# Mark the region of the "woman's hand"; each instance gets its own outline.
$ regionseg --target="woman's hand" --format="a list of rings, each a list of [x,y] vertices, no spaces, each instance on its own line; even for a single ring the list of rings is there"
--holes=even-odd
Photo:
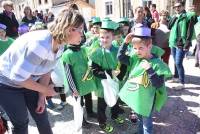
[[[44,112],[45,108],[45,96],[39,93],[39,96],[36,110],[35,111],[36,113],[41,114]]]
[[[44,90],[43,91],[45,92],[41,93],[45,96],[55,96],[59,94],[56,92],[55,93],[54,86],[55,85],[51,84]]]

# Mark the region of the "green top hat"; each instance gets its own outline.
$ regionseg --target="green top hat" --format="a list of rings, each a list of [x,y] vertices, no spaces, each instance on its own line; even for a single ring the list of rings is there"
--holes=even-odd
[[[129,23],[129,19],[127,17],[123,17],[121,18],[116,22],[121,23]]]
[[[92,24],[96,24],[101,23],[100,17],[94,17],[92,20]]]
[[[115,30],[119,27],[119,24],[113,21],[109,20],[107,21],[102,21],[101,29]]]

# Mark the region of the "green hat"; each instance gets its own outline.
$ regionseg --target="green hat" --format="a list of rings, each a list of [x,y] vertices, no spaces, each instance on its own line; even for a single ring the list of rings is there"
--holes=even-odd
[[[119,24],[113,21],[102,21],[101,29],[115,30],[119,27]]]
[[[94,17],[92,20],[92,24],[101,23],[100,17]]]
[[[121,23],[129,23],[129,19],[127,17],[123,17],[121,18],[116,22]]]

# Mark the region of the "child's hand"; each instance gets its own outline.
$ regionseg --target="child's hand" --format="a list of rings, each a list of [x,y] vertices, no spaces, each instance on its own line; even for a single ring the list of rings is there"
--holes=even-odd
[[[132,39],[134,34],[132,33],[130,33],[125,37],[124,42],[124,43],[129,44],[130,43]]]
[[[140,64],[143,69],[148,70],[150,67],[151,69],[151,67],[150,63],[146,60],[142,60]]]
[[[120,72],[120,70],[112,70],[112,76],[116,76],[114,77],[118,76],[118,75]]]
[[[76,91],[74,91],[73,94],[74,97],[78,97],[79,95],[80,94]]]

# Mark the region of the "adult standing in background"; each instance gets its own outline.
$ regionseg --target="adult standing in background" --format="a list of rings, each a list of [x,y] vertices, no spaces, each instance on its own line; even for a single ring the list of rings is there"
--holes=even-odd
[[[130,23],[132,28],[131,29],[132,32],[135,31],[134,28],[135,25],[140,24],[145,25],[143,26],[148,26],[148,24],[146,20],[143,18],[145,18],[144,14],[145,16],[144,12],[144,8],[141,6],[137,6],[139,7],[136,7],[134,11],[136,12],[134,12],[134,16],[133,21],[132,19]]]
[[[61,56],[64,48],[64,45],[69,44],[80,44],[82,35],[84,18],[82,16],[79,12],[72,10],[66,10],[66,9],[62,11],[51,25],[49,25],[48,30],[40,30],[26,33],[16,39],[3,55],[0,56],[0,104],[3,108],[9,117],[14,127],[12,130],[14,134],[28,134],[28,124],[29,120],[28,115],[28,110],[35,121],[40,134],[53,134],[48,120],[48,115],[45,106],[45,96],[52,96],[57,95],[52,86],[49,86],[50,77],[50,73],[54,68],[57,62]],[[12,97],[12,101],[10,100]]]
[[[151,4],[151,10],[152,18],[153,18],[155,22],[159,22],[159,14],[157,10],[156,9],[156,4]]]
[[[171,49],[172,54],[174,59],[175,66],[175,70],[174,77],[172,80],[172,82],[178,82],[179,85],[176,87],[173,88],[179,90],[181,89],[184,89],[185,85],[185,73],[183,65],[183,61],[185,56],[185,53],[188,52],[189,49],[191,45],[192,35],[193,35],[194,27],[195,22],[191,20],[191,18],[189,14],[187,14],[184,8],[184,2],[177,1],[174,6],[176,14],[176,15],[173,16],[169,23],[169,29],[171,29],[169,40],[169,46]]]
[[[155,22],[153,18],[152,17],[150,9],[146,6],[144,8],[144,18],[147,22],[148,27],[151,27],[151,25],[154,21]]]
[[[13,12],[12,13],[13,9],[13,2],[9,0],[4,1],[2,2],[2,6],[4,9],[2,13],[0,13],[0,23],[1,23],[5,25],[6,25],[7,29],[6,30],[7,37],[8,36],[12,38],[14,38],[18,37],[18,29],[19,25]]]
[[[27,5],[24,9],[24,15],[26,15],[22,18],[22,22],[23,22],[27,25],[32,24],[32,25],[36,22],[37,18],[34,16],[33,16],[31,8],[28,6]]]
[[[153,45],[159,46],[161,48],[165,50],[164,54],[161,57],[163,61],[167,64],[169,63],[170,53],[171,55],[171,50],[169,46],[169,38],[170,30],[168,28],[168,19],[169,15],[168,11],[164,10],[163,9],[160,13],[160,21],[158,22],[156,22],[151,25],[152,31],[151,31],[154,37],[153,41]]]

